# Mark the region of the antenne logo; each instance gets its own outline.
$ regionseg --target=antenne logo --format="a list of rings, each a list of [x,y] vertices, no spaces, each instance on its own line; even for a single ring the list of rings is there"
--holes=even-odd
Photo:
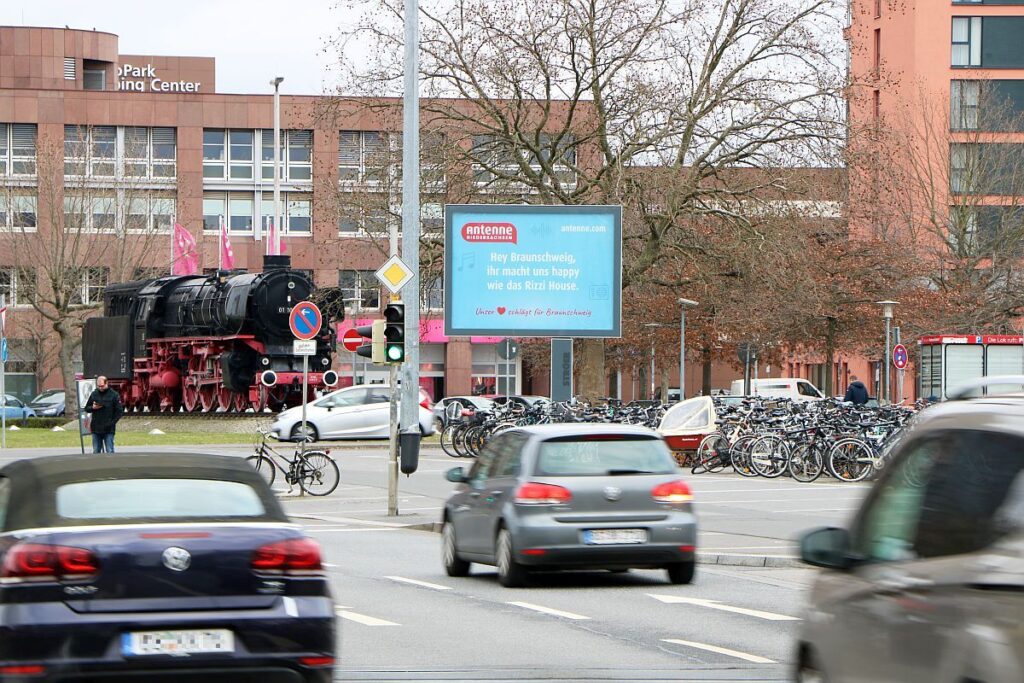
[[[476,242],[517,243],[517,230],[514,224],[505,222],[470,222],[463,225],[461,232],[463,239],[468,242]]]

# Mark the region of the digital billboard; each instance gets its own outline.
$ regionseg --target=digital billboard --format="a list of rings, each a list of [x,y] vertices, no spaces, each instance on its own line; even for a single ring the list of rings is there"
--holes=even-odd
[[[621,337],[621,206],[448,205],[445,209],[445,334],[451,336],[490,335],[529,337]]]

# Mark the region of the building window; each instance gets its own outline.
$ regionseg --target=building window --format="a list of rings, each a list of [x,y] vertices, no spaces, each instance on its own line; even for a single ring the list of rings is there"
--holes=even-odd
[[[227,158],[225,152],[225,144],[226,130],[216,130],[204,129],[203,136],[203,178],[225,179],[225,165]]]
[[[251,180],[253,176],[253,158],[254,130],[230,130],[228,134],[229,144],[229,156],[230,180]]]
[[[37,225],[37,196],[27,194],[0,194],[0,229],[13,229],[25,232],[35,232]]]
[[[65,158],[65,176],[79,176],[113,178],[115,174],[117,129],[113,126],[86,126],[66,125],[64,132]]]
[[[952,57],[951,64],[955,67],[968,67],[981,66],[982,17],[952,17]]]
[[[381,286],[373,271],[341,270],[339,274],[339,287],[347,306],[351,306],[351,310],[367,310],[380,308],[380,290]]]
[[[90,267],[86,268],[75,268],[70,275],[78,283],[71,297],[71,305],[95,305],[103,302],[103,289],[108,284],[109,274],[109,269],[105,267]]]
[[[229,214],[228,225],[231,232],[251,233],[253,229],[252,225],[253,213],[253,200],[251,196],[240,196],[230,195],[229,202]]]
[[[73,57],[64,57],[64,80],[76,80],[76,59]]]
[[[27,268],[0,268],[0,295],[6,303],[15,306],[31,306],[34,300],[36,291],[36,278],[34,270]]]
[[[0,176],[13,175],[34,175],[36,171],[36,148],[37,126],[33,124],[12,124],[0,123]]]
[[[176,128],[125,127],[124,132],[124,141],[125,175],[129,177],[142,178],[176,178]]]
[[[880,104],[880,90],[874,89],[872,96],[872,115],[873,125],[876,130],[879,128],[881,115]]]
[[[282,157],[280,169],[281,179],[293,182],[298,181],[309,181],[312,177],[311,167],[312,151],[312,130],[281,130],[281,153]],[[273,181],[273,129],[263,129],[260,136],[261,142],[262,180]]]
[[[877,28],[874,31],[873,54],[873,67],[876,79],[878,77],[880,69],[881,57],[881,29]]]
[[[507,361],[500,359],[497,353],[496,346],[492,344],[472,344],[472,366],[471,371],[473,395],[516,393],[517,361]]]
[[[228,226],[229,231],[233,233],[253,233],[254,192],[205,193],[203,199],[204,231],[217,232],[221,221],[222,216]]]
[[[471,153],[474,160],[473,169],[474,180],[479,185],[490,185],[496,182],[506,182],[522,173],[520,159],[526,161],[533,174],[540,176],[550,167],[555,177],[544,179],[549,182],[556,181],[562,185],[575,185],[575,174],[572,168],[576,163],[575,139],[567,135],[559,137],[542,132],[539,137],[539,144],[536,149],[516,148],[507,140],[491,135],[474,135]]]
[[[355,181],[378,182],[383,181],[387,176],[388,144],[388,137],[380,131],[341,131],[339,137],[339,179],[343,181]]]
[[[950,108],[951,130],[977,130],[979,126],[979,113],[981,86],[981,81],[953,80],[951,84],[950,97]]]
[[[444,212],[443,205],[439,203],[424,203],[421,207],[421,224],[423,232],[438,232],[444,229]]]
[[[204,161],[203,178],[211,180],[251,181],[256,180],[272,181],[273,177],[273,131],[268,129],[243,130],[204,129],[203,157]],[[281,130],[282,161],[281,166],[281,179],[293,182],[309,181],[312,177],[312,130]],[[254,173],[254,165],[259,158],[259,174]]]
[[[122,234],[126,231],[135,233],[170,232],[175,214],[176,202],[174,195],[136,191],[121,196],[107,192],[64,192],[64,230],[70,232],[102,232]]]
[[[438,311],[443,309],[444,302],[443,277],[438,276],[426,278],[421,282],[421,305],[425,311]]]
[[[300,234],[307,235],[311,233],[311,217],[312,195],[308,193],[281,193],[281,201],[280,208],[282,216],[283,234]],[[261,204],[261,224],[265,234],[269,228],[269,222],[273,215],[273,192],[263,192]]]
[[[979,150],[977,145],[955,143],[950,145],[950,190],[955,193],[970,193],[970,187],[976,184],[977,177],[971,178],[977,174]]]
[[[106,86],[106,71],[102,69],[83,69],[83,89],[88,90],[105,90]]]
[[[348,205],[342,208],[339,218],[339,233],[343,235],[384,235],[388,233],[391,216],[390,211],[386,208],[381,206],[368,208]]]

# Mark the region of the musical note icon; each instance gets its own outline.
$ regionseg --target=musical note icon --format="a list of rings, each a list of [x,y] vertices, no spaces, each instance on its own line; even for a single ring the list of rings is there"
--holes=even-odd
[[[475,268],[476,254],[474,253],[470,253],[462,256],[462,257],[457,267],[457,272],[462,272],[466,268],[473,269]]]

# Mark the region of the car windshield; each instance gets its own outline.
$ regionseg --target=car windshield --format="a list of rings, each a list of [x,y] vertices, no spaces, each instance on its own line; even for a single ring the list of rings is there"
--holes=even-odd
[[[56,511],[61,518],[78,520],[101,519],[152,519],[243,517],[263,517],[267,512],[258,494],[251,486],[242,482],[201,479],[167,479],[120,479],[77,482],[62,485],[56,488]]]
[[[32,403],[54,404],[62,402],[64,399],[63,392],[58,391],[56,392],[45,392],[35,397],[32,401]]]
[[[676,471],[676,466],[664,442],[659,439],[629,435],[588,435],[553,439],[540,443],[536,474],[551,476],[603,476],[619,474],[668,474]]]

